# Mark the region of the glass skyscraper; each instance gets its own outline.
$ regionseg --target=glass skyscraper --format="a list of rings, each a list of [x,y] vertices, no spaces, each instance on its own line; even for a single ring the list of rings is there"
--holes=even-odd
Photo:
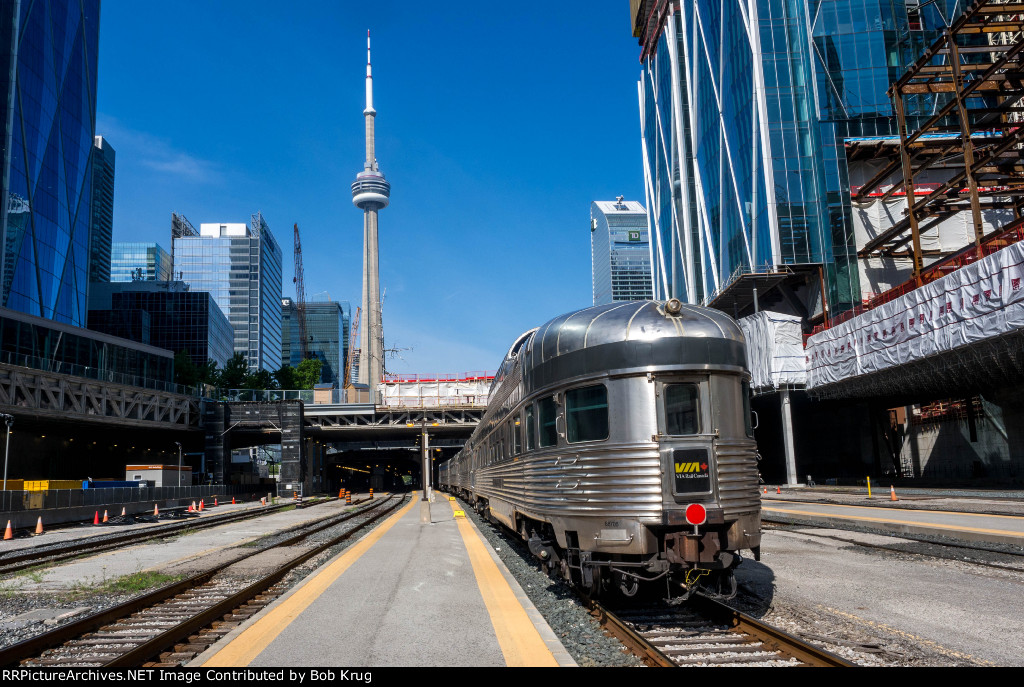
[[[168,281],[172,279],[171,255],[157,243],[115,242],[111,245],[110,260],[110,282],[149,281]]]
[[[93,283],[90,292],[89,329],[155,346],[176,353],[186,351],[198,367],[213,359],[222,368],[234,352],[234,331],[227,318],[210,294],[186,289],[186,285],[180,282],[137,281],[130,283]]]
[[[311,355],[323,363],[321,370],[321,383],[333,383],[340,389],[344,381],[344,367],[349,348],[349,334],[351,310],[348,302],[321,301],[307,301],[305,305],[306,334],[309,340],[308,349]],[[297,320],[297,305],[293,299],[285,297],[282,301],[282,318],[283,362],[296,368],[302,359],[302,351],[300,330]]]
[[[594,201],[591,206],[591,229],[593,296],[595,305],[606,304],[617,301],[647,300],[652,298],[651,248],[649,238],[647,213],[641,204],[635,201],[625,201],[620,197],[615,201]]]
[[[102,283],[110,281],[114,197],[115,151],[102,136],[96,136],[93,151],[92,204],[91,213],[89,283]]]
[[[788,265],[822,265],[826,296],[833,313],[860,303],[844,137],[895,133],[893,110],[885,90],[962,9],[963,0],[748,0],[633,0],[634,35],[640,38],[642,69],[639,92],[645,182],[652,227],[654,286],[657,297],[675,296],[692,303],[710,302],[740,275]],[[924,97],[916,107],[923,114],[930,104]]]
[[[234,330],[234,351],[246,355],[251,370],[277,371],[282,365],[282,252],[261,213],[252,215],[250,224],[201,224],[198,232],[183,218],[177,215],[172,216],[172,271],[175,279],[188,283],[192,291],[209,292],[227,316]]]
[[[0,115],[5,123],[0,180],[0,210],[3,230],[2,303],[8,308],[81,327],[86,324],[92,184],[91,166],[94,137],[100,0],[6,0],[0,3]]]

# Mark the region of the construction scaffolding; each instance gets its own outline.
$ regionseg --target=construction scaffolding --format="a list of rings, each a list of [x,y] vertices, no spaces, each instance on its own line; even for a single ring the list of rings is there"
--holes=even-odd
[[[1017,0],[978,0],[954,23],[890,89],[899,130],[899,141],[871,140],[848,142],[847,153],[850,160],[870,158],[882,163],[879,172],[851,194],[854,204],[906,197],[906,216],[867,242],[858,254],[860,258],[912,258],[912,288],[942,276],[949,270],[925,271],[924,257],[967,264],[1017,240],[1024,225],[1024,164],[1020,158],[1024,141],[1024,3]],[[926,252],[922,247],[922,236],[958,213],[969,213],[974,241],[959,254]],[[908,117],[908,110],[922,111],[922,104],[932,104],[931,116]]]

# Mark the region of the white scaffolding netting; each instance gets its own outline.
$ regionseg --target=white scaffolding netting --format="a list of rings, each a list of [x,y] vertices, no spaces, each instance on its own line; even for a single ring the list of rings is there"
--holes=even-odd
[[[393,407],[443,407],[486,406],[491,379],[446,380],[384,381],[380,387],[383,398],[383,405]]]
[[[859,316],[810,337],[806,346],[809,390],[919,360],[1024,328],[1024,243],[1017,243]]]
[[[801,318],[774,312],[762,311],[756,314],[737,320],[746,339],[748,367],[752,375],[751,386],[755,389],[777,388],[782,385],[802,385],[806,383],[806,359],[802,341]]]

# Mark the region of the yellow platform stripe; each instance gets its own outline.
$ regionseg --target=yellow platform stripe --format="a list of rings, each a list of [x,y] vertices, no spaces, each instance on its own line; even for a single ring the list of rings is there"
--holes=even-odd
[[[896,524],[930,528],[944,530],[1006,535],[1024,538],[1024,532],[981,528],[949,525],[940,523],[935,523],[863,516],[852,516],[770,507],[762,505],[762,510],[771,512],[850,520]]]
[[[353,545],[320,572],[316,573],[302,586],[254,623],[204,663],[205,667],[246,667],[293,621],[297,618],[417,503],[415,493],[408,504]]]
[[[463,517],[455,519],[467,550],[476,579],[507,666],[514,667],[557,667],[558,663],[551,651],[546,645],[499,569],[487,551],[483,541],[469,520]],[[460,508],[455,501],[450,501],[453,512]]]
[[[973,513],[957,511],[950,511],[910,508],[897,508],[881,506],[875,506],[871,504],[858,505],[856,504],[840,504],[817,502],[804,502],[793,500],[782,500],[781,503],[814,506],[823,506],[839,508],[885,509],[890,510],[900,510],[924,513],[946,514],[976,517],[997,518],[1016,520],[1021,521],[1023,516],[1015,515],[1005,515],[995,514]],[[890,501],[886,496],[870,500],[884,501]]]

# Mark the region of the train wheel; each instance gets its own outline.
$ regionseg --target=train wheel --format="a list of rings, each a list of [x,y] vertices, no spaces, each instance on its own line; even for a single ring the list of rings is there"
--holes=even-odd
[[[736,596],[738,589],[738,584],[732,569],[727,569],[715,575],[708,586],[708,590],[712,596],[720,599],[727,600],[731,599]]]
[[[640,580],[633,576],[627,574],[617,570],[613,572],[613,578],[616,589],[620,595],[626,598],[634,598],[639,593],[641,586]]]

